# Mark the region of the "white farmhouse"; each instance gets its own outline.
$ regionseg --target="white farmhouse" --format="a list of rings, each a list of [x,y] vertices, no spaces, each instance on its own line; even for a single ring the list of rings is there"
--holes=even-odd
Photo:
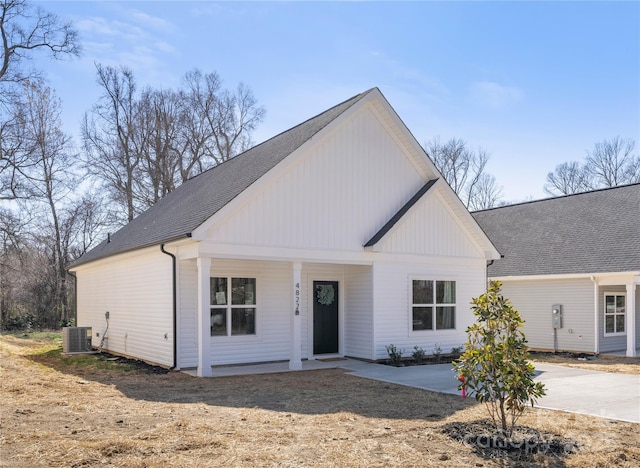
[[[78,326],[92,326],[94,347],[102,343],[110,351],[178,369],[196,369],[199,376],[211,376],[213,366],[288,360],[290,369],[301,369],[302,360],[345,355],[374,361],[387,357],[385,346],[392,343],[410,353],[416,345],[429,352],[437,342],[445,352],[466,341],[465,329],[474,321],[469,301],[486,290],[486,264],[501,256],[378,89],[370,89],[193,178],[80,258],[71,269],[77,273]],[[101,336],[107,325],[105,313],[109,311],[107,336]]]

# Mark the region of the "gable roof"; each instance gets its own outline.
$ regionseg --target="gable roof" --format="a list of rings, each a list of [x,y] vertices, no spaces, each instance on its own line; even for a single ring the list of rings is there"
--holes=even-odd
[[[489,267],[489,275],[493,277],[535,275],[577,274],[636,271],[640,271],[640,184],[623,186],[502,207],[471,213],[504,256]]]
[[[403,147],[417,170],[428,183],[366,244],[378,242],[429,189],[441,174],[377,87],[373,88],[347,100],[308,120],[188,180],[93,249],[87,252],[72,264],[70,268],[115,255],[192,237],[197,240],[208,227],[224,210],[250,192],[249,188],[258,186],[257,181],[283,163],[285,159],[330,129],[343,116],[362,103],[369,104]],[[442,184],[442,194],[463,228],[467,230],[488,259],[499,258],[499,253],[451,188],[446,184]]]
[[[155,245],[190,236],[193,231],[262,176],[360,100],[376,89],[374,88],[355,96],[304,122],[190,179],[181,185],[123,227],[93,249],[87,252],[70,266],[73,267],[113,255]]]

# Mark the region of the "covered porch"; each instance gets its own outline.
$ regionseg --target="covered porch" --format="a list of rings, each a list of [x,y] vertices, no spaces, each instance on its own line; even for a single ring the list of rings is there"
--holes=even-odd
[[[279,258],[249,258],[245,255],[231,256],[212,255],[199,255],[193,259],[181,258],[180,263],[181,278],[180,285],[180,332],[179,355],[192,357],[181,359],[181,368],[192,368],[194,375],[203,377],[221,375],[231,365],[242,367],[250,374],[254,365],[273,367],[274,371],[335,367],[329,359],[341,358],[347,355],[368,359],[367,351],[372,349],[373,332],[372,263],[362,261],[346,263],[330,259],[309,258],[304,261]]]
[[[623,354],[628,357],[635,357],[639,355],[640,341],[637,337],[640,333],[640,272],[632,272],[627,274],[613,274],[594,276],[590,277],[594,284],[594,298],[596,337],[596,349],[598,353],[607,354]]]

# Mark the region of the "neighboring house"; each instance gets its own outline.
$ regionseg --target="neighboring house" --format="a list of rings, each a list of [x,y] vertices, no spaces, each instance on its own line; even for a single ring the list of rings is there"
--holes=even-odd
[[[472,213],[504,257],[489,267],[489,277],[503,281],[503,294],[510,299],[526,321],[524,330],[531,347],[540,349],[600,353],[625,351],[627,356],[636,356],[640,327],[640,183],[619,187],[496,208]],[[552,317],[554,309],[562,313],[561,328],[553,328]]]
[[[291,369],[300,369],[304,358],[347,356],[375,360],[387,357],[385,345],[393,344],[409,353],[418,345],[430,353],[437,343],[445,351],[466,342],[466,329],[474,320],[468,303],[486,290],[486,264],[500,255],[377,88],[364,92],[189,180],[82,257],[71,268],[77,275],[77,325],[93,327],[93,343],[114,352],[181,369],[196,368],[199,376],[212,375],[212,366],[287,360]]]

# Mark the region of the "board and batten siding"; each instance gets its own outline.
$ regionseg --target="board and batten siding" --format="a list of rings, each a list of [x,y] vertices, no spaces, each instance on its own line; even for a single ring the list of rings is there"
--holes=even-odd
[[[618,286],[612,285],[604,285],[599,287],[598,300],[598,315],[600,335],[600,352],[604,353],[616,351],[625,351],[627,346],[627,338],[626,333],[622,335],[609,336],[605,336],[604,331],[605,331],[604,312],[605,308],[604,301],[605,294],[610,293],[620,293],[626,295],[626,286],[622,285]]]
[[[345,281],[344,318],[344,354],[346,356],[373,360],[373,266],[355,266],[347,265],[344,274]]]
[[[157,248],[139,250],[134,254],[124,254],[78,267],[76,271],[78,282],[78,297],[77,320],[78,326],[91,326],[93,334],[92,341],[93,346],[99,346],[106,328],[105,312],[109,311],[109,328],[106,335],[105,348],[109,351],[128,356],[132,356],[149,362],[166,366],[173,366],[173,352],[172,259]]]
[[[514,307],[525,321],[523,330],[531,348],[543,350],[554,350],[554,331],[552,327],[552,304],[562,304],[562,328],[557,330],[557,351],[594,352],[594,287],[592,281],[586,279],[564,279],[521,281],[513,281],[503,280],[502,292],[503,296],[511,300]]]
[[[358,251],[426,182],[405,153],[370,106],[364,106],[340,126],[315,143],[280,175],[263,187],[259,193],[208,230],[205,237],[213,242],[282,247]]]
[[[422,347],[428,355],[433,353],[436,344],[447,354],[452,348],[462,346],[466,341],[466,330],[475,320],[470,308],[470,303],[473,297],[477,297],[486,291],[486,263],[484,259],[471,259],[455,264],[444,257],[420,264],[390,263],[378,263],[374,265],[373,273],[375,328],[374,359],[384,359],[388,357],[386,346],[392,344],[403,350],[405,356],[410,356],[415,346]],[[455,330],[412,330],[412,279],[449,280],[456,281],[456,299]]]
[[[427,193],[410,212],[406,214],[398,225],[379,242],[379,250],[386,252],[446,256],[484,258],[484,254],[471,239],[452,214],[436,188]]]

